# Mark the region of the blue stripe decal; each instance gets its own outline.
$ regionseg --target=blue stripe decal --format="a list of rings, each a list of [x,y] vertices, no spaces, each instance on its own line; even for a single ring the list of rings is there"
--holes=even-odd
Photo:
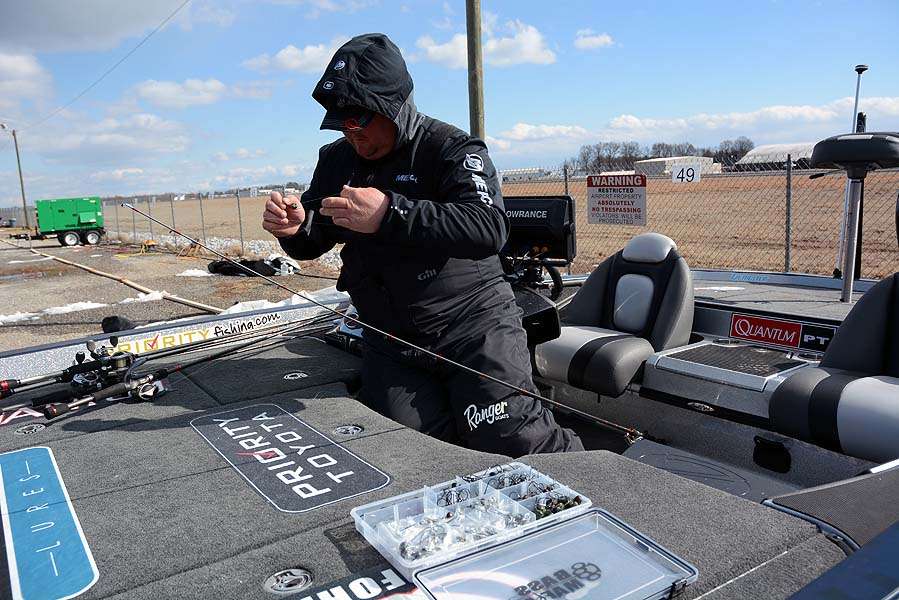
[[[0,504],[4,542],[9,570],[9,583],[13,599],[49,599],[58,600],[75,597],[90,588],[99,579],[98,571],[51,450],[46,447],[35,447],[0,454]]]

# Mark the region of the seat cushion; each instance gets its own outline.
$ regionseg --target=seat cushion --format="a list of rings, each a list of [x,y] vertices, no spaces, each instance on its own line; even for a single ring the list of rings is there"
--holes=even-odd
[[[778,432],[868,460],[883,462],[899,457],[899,378],[884,376],[866,376],[861,373],[829,368],[807,367],[796,372],[776,388],[770,400],[769,415],[773,428]]]
[[[623,332],[595,327],[581,326],[563,326],[560,337],[535,347],[535,362],[539,375],[608,396],[620,396],[629,383],[634,380],[646,359],[655,351],[647,340]]]

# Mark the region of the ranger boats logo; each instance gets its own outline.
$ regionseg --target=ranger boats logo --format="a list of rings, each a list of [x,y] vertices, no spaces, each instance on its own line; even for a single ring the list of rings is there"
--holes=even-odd
[[[495,421],[509,418],[510,416],[506,411],[509,402],[502,401],[480,409],[474,404],[470,405],[465,409],[464,413],[471,431],[475,431],[483,422],[491,426]]]

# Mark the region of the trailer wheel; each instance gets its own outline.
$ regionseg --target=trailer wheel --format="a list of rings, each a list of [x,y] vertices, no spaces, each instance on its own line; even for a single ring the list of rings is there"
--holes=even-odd
[[[101,234],[97,231],[92,230],[84,233],[83,236],[83,240],[86,245],[97,245],[101,239]]]
[[[77,232],[73,231],[67,231],[57,235],[59,241],[62,246],[77,246],[80,242],[80,238]]]

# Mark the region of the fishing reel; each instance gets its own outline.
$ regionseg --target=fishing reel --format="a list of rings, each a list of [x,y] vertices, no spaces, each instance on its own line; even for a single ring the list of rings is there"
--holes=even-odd
[[[115,401],[131,400],[140,401],[151,401],[167,391],[163,380],[165,376],[162,370],[137,378],[130,377],[132,369],[139,364],[137,356],[131,352],[117,351],[118,340],[117,336],[111,336],[109,346],[99,346],[94,340],[89,340],[86,344],[87,353],[80,351],[76,353],[74,363],[55,377],[55,381],[69,384],[68,388],[32,399],[32,406],[41,410],[47,419],[53,419],[81,406],[102,400]]]

